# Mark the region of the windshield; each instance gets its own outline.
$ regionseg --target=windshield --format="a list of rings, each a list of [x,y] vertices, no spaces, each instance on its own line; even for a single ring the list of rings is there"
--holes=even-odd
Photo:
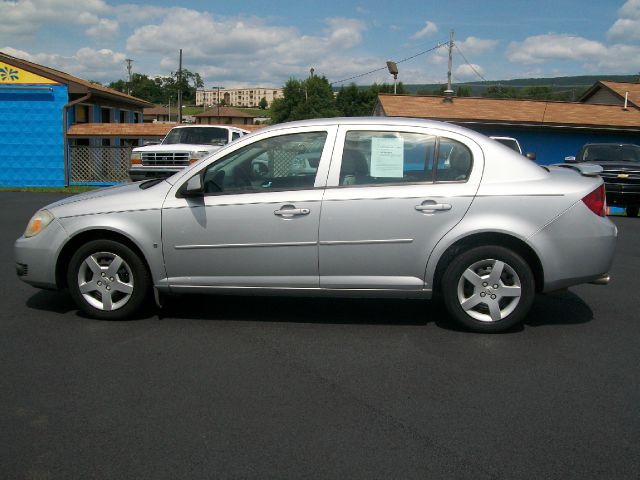
[[[618,162],[640,162],[640,147],[633,145],[589,145],[584,147],[580,161],[591,162],[601,162],[605,161]]]
[[[225,145],[228,141],[228,130],[223,128],[209,127],[184,127],[172,129],[162,142],[163,145],[178,144],[221,145]]]

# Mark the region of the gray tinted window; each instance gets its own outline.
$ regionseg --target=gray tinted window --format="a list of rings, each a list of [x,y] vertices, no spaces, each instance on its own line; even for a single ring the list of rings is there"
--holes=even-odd
[[[458,141],[446,138],[440,138],[438,150],[438,158],[436,174],[436,181],[465,181],[468,179],[472,165],[472,155],[468,147]]]
[[[430,135],[400,132],[362,131],[349,131],[346,135],[340,174],[340,186],[394,183],[403,183],[432,181],[433,175],[433,162],[435,147],[435,137]]]
[[[327,136],[327,132],[321,131],[277,136],[254,142],[240,149],[208,166],[204,173],[204,191],[211,194],[231,194],[247,192],[261,192],[273,190],[292,190],[313,188],[318,167]]]

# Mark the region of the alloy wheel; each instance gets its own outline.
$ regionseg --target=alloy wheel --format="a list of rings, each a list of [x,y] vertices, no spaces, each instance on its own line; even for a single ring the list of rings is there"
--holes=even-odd
[[[484,259],[474,263],[464,270],[458,281],[457,290],[457,297],[460,305],[467,315],[478,321],[490,323],[499,321],[505,318],[513,312],[519,304],[522,294],[522,287],[520,279],[515,270],[508,264],[502,261],[494,259]]]
[[[86,301],[96,309],[104,311],[112,311],[120,309],[131,299],[134,289],[134,276],[130,267],[124,259],[118,255],[110,252],[96,252],[85,258],[78,269],[77,284],[80,292]]]

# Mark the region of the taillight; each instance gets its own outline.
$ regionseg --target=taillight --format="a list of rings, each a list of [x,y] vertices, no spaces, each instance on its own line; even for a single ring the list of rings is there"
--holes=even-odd
[[[585,205],[594,213],[602,217],[606,216],[606,204],[605,185],[601,183],[601,185],[582,199]]]

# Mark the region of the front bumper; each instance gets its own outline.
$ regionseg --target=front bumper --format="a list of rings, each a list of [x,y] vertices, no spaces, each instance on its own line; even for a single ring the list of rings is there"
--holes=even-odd
[[[21,237],[14,243],[14,251],[16,266],[16,273],[21,280],[31,285],[41,288],[54,289],[58,288],[55,273],[57,258],[68,236],[58,219],[54,219],[40,234],[29,238]]]
[[[607,205],[619,207],[640,206],[640,185],[636,184],[605,182]]]

